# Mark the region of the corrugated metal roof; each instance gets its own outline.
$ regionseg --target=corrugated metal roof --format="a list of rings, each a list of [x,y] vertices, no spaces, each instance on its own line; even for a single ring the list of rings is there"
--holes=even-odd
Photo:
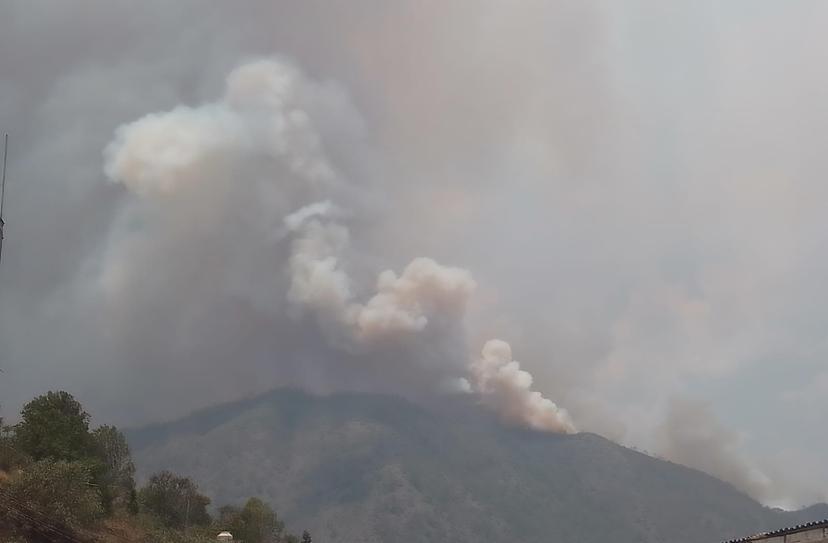
[[[819,527],[828,527],[828,519],[817,521],[815,521],[795,526],[757,534],[737,539],[728,540],[722,543],[741,543],[754,541],[767,538],[780,536],[807,530]]]

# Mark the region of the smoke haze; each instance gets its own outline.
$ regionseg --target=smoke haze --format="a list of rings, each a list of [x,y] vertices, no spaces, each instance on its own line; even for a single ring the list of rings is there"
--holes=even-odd
[[[811,386],[825,372],[826,342],[824,188],[823,24],[828,12],[820,3],[698,2],[669,6],[654,2],[359,2],[261,2],[208,6],[191,2],[93,3],[10,2],[0,20],[0,130],[11,132],[4,251],[0,274],[0,396],[5,417],[33,395],[52,388],[67,388],[108,421],[126,425],[172,418],[199,407],[290,384],[318,392],[349,390],[380,391],[416,398],[463,389],[510,423],[556,432],[595,431],[722,477],[767,503],[794,505],[824,499],[826,433],[815,431],[828,404]]]
[[[772,483],[768,476],[752,465],[750,460],[743,451],[738,434],[724,428],[707,406],[703,404],[683,399],[676,399],[670,404],[666,419],[659,429],[659,452],[674,462],[688,465],[692,465],[733,485],[758,499],[766,501],[774,499]]]

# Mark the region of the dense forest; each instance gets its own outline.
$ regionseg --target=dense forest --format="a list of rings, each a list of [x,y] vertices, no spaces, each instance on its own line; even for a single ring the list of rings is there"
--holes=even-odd
[[[289,533],[273,508],[262,499],[253,496],[240,504],[225,504],[211,509],[211,500],[200,492],[195,481],[168,471],[152,474],[142,487],[136,485],[135,468],[127,441],[121,431],[109,424],[90,429],[90,416],[70,393],[59,391],[37,397],[23,406],[18,424],[6,426],[0,418],[0,542],[48,541],[159,542],[191,543],[214,540],[220,531],[230,531],[236,540],[253,543],[312,543],[311,535],[305,530],[300,537]]]

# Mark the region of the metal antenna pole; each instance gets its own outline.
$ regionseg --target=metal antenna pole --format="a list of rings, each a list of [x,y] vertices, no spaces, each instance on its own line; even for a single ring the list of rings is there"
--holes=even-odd
[[[4,198],[6,175],[6,168],[8,148],[8,143],[9,135],[5,133],[4,142],[4,151],[2,171],[2,182],[0,185],[0,219],[2,219],[3,211]]]
[[[5,134],[4,141],[4,150],[2,172],[2,181],[0,181],[0,258],[2,255],[2,246],[4,222],[3,217],[3,211],[5,187],[6,175],[6,168],[8,148],[8,134]]]

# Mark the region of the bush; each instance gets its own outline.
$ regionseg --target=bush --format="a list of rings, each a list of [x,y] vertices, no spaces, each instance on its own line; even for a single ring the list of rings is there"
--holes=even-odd
[[[85,528],[94,524],[103,514],[99,492],[90,484],[91,476],[88,466],[81,462],[70,462],[59,460],[44,459],[33,463],[15,474],[4,483],[2,488],[13,502],[32,509],[43,515],[53,522],[73,528]]]

